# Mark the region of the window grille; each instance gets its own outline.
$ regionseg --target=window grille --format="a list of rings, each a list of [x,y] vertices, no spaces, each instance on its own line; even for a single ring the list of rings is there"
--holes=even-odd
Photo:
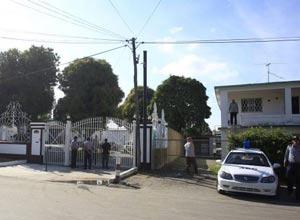
[[[244,98],[246,99],[241,99],[241,106],[242,112],[262,112],[262,98]]]

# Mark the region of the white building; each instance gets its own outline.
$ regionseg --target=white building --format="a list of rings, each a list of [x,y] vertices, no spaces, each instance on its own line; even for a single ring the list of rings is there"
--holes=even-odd
[[[253,126],[274,127],[282,127],[285,129],[290,131],[295,134],[300,134],[300,81],[286,81],[282,82],[261,83],[253,84],[232,85],[226,86],[216,86],[215,89],[216,98],[221,111],[221,121],[222,139],[222,143],[226,143],[227,139],[227,133],[231,128],[230,123],[229,106],[233,98],[237,103],[239,108],[239,112],[237,116],[237,125],[234,129],[242,129]],[[223,155],[226,154],[225,146],[223,146]]]

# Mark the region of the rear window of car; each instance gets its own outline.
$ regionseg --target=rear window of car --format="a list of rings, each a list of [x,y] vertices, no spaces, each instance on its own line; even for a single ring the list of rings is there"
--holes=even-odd
[[[255,153],[249,153],[237,152],[233,152],[229,154],[225,161],[225,164],[236,164],[247,165],[258,166],[262,166],[269,167],[270,166],[267,159],[263,154]]]

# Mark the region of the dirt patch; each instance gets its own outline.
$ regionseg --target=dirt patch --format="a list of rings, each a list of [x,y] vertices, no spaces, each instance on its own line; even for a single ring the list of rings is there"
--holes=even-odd
[[[178,190],[187,190],[191,189],[192,190],[199,187],[205,187],[215,189],[215,178],[210,175],[206,173],[200,173],[200,175],[187,175],[183,172],[175,172],[169,171],[171,172],[160,172],[142,173],[132,176],[125,180],[127,184],[136,185],[140,186],[143,189],[152,188],[150,189],[169,190],[174,190],[175,187]]]

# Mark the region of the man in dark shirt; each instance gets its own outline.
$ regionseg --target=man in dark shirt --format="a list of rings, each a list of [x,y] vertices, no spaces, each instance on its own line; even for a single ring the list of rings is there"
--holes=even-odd
[[[296,186],[296,199],[300,201],[300,140],[298,136],[294,137],[294,142],[292,146],[288,146],[285,154],[285,158],[284,163],[286,167],[287,165],[288,188],[289,193],[292,193],[294,183]]]
[[[102,168],[104,168],[108,169],[109,156],[111,148],[111,146],[107,141],[107,140],[106,138],[104,144],[102,144]]]
[[[77,136],[74,136],[74,137],[71,143],[71,168],[76,168],[77,154],[77,153],[79,146],[79,142],[77,140]]]

